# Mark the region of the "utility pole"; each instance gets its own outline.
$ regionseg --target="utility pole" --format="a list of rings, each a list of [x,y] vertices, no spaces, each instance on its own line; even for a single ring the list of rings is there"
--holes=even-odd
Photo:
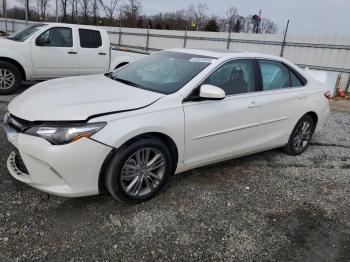
[[[25,15],[26,25],[28,25],[29,15],[29,0],[25,0]]]
[[[56,0],[56,23],[58,23],[58,0]]]
[[[227,49],[230,49],[231,37],[231,33],[233,25],[233,19],[232,16],[229,22],[229,29],[227,43]]]
[[[79,24],[79,20],[78,7],[78,0],[76,0],[76,8],[75,6],[76,11],[75,9],[76,15],[76,23]]]
[[[7,11],[6,0],[3,0],[3,11],[5,22],[5,30],[6,36],[8,32],[7,23]]]
[[[184,39],[183,48],[186,48],[187,44],[188,29],[188,18],[186,18],[185,23],[185,32]]]

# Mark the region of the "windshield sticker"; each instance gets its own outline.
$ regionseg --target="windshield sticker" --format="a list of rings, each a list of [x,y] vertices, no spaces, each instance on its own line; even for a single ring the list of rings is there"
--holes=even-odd
[[[189,62],[200,63],[212,63],[216,60],[214,59],[208,58],[198,57],[193,57],[195,58],[191,58],[189,61]]]

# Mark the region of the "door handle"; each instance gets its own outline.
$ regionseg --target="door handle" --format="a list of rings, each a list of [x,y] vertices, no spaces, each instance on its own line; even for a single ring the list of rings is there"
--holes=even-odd
[[[297,97],[299,99],[306,99],[306,95],[304,93],[300,93]]]
[[[78,53],[74,51],[70,51],[67,53],[73,55],[74,53],[74,55]]]
[[[252,101],[248,106],[248,108],[255,108],[259,107],[259,105],[256,101]]]
[[[106,55],[106,53],[105,52],[102,52],[98,53],[98,55]]]

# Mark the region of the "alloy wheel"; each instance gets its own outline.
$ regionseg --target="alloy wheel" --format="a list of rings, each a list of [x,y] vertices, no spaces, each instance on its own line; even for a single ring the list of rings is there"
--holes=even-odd
[[[297,129],[297,130],[293,139],[293,145],[295,149],[295,150],[300,152],[304,150],[307,146],[311,138],[312,132],[311,125],[308,121],[304,121],[302,122],[301,122]]]
[[[122,187],[125,192],[126,193],[133,197],[141,197],[151,193],[155,191],[162,180],[164,176],[166,168],[166,164],[165,157],[161,151],[155,148],[150,147],[140,149],[131,155],[124,164],[122,169],[120,178]]]
[[[12,87],[15,83],[15,76],[13,72],[7,69],[0,69],[0,89],[8,89]]]

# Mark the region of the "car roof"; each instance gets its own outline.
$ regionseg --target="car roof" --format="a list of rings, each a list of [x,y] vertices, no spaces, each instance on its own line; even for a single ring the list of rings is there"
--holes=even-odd
[[[97,26],[91,25],[87,25],[75,24],[59,23],[47,23],[47,25],[52,26],[66,27],[77,28],[82,28],[99,30],[102,28]]]
[[[185,53],[196,55],[207,56],[219,59],[224,57],[229,58],[240,57],[240,58],[244,57],[251,58],[263,58],[276,60],[280,61],[284,61],[284,59],[280,57],[267,54],[258,53],[242,51],[229,50],[225,49],[201,49],[179,48],[174,48],[176,49],[172,49],[168,50],[171,51]]]

